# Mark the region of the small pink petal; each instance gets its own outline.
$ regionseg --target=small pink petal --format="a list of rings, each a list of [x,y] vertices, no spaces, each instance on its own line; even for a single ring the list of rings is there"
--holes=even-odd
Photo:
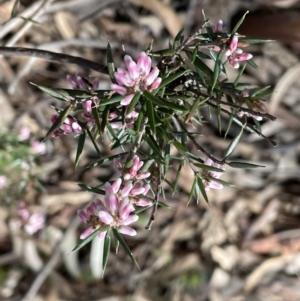
[[[108,212],[104,211],[100,210],[102,211],[99,211],[98,215],[101,221],[106,224],[109,225],[111,225],[112,224],[114,220],[113,218]]]
[[[82,233],[80,236],[80,239],[84,239],[88,237],[90,235],[96,230],[91,227],[90,227],[88,228],[83,232]]]
[[[126,225],[124,226],[131,224],[135,222],[139,219],[139,216],[134,214],[133,215],[129,215],[124,221],[123,219],[122,225]]]
[[[220,183],[210,180],[209,179],[208,185],[209,187],[214,189],[218,189],[218,190],[223,188],[223,185]]]
[[[150,88],[150,90],[153,90],[158,88],[162,81],[162,78],[158,77],[157,77],[152,84]]]
[[[92,110],[92,100],[87,100],[83,102],[82,105],[85,111],[87,112],[91,112]]]
[[[121,100],[120,105],[125,106],[129,105],[131,102],[134,96],[134,94],[131,94],[122,99],[122,102]]]
[[[141,172],[136,175],[136,179],[140,180],[148,178],[151,174],[150,172]]]
[[[234,36],[231,41],[229,47],[229,49],[233,52],[237,49],[238,41],[238,37],[236,36]]]
[[[244,53],[239,56],[239,61],[243,61],[250,60],[253,56],[253,55],[248,53]]]
[[[87,222],[89,219],[88,215],[86,214],[84,210],[80,209],[77,211],[78,218],[79,217],[84,223],[88,223]]]
[[[119,232],[123,234],[131,236],[135,236],[137,233],[133,228],[126,226],[122,226],[119,228]]]
[[[121,95],[125,95],[127,94],[127,90],[126,88],[116,84],[112,84],[111,87],[112,90]]]
[[[141,52],[139,56],[137,61],[137,65],[139,72],[141,76],[144,76],[148,75],[151,68],[151,58],[149,61],[149,57],[148,57],[145,52]]]
[[[132,59],[129,55],[125,55],[124,60],[127,67],[128,71],[130,75],[133,80],[137,80],[139,77],[139,71],[137,65]]]
[[[127,197],[131,191],[132,189],[132,183],[129,183],[127,184],[122,188],[121,193],[122,197]]]
[[[105,196],[105,203],[108,210],[111,214],[115,215],[117,212],[119,208],[119,202],[117,196],[113,194],[110,194]]]
[[[100,232],[98,235],[98,237],[101,241],[102,240],[105,238],[107,231],[102,231],[104,232]]]
[[[141,188],[135,188],[130,191],[130,195],[136,196],[135,195],[143,194],[145,192],[145,188],[143,187],[139,187]]]
[[[115,194],[117,194],[119,190],[122,183],[122,182],[121,178],[118,178],[111,186],[112,192]]]
[[[153,69],[145,79],[144,82],[146,86],[150,86],[158,76],[159,74],[159,69],[156,67],[154,68]]]
[[[138,206],[144,207],[152,205],[152,202],[148,200],[144,199],[137,199],[139,200],[134,203]]]

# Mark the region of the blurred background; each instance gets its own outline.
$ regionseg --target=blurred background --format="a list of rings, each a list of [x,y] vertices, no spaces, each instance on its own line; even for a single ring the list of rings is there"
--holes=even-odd
[[[276,121],[262,121],[263,134],[278,142],[276,149],[269,142],[254,134],[245,133],[232,158],[266,166],[255,170],[227,169],[222,179],[236,186],[209,192],[210,206],[203,199],[197,204],[193,201],[186,206],[193,174],[183,167],[179,193],[174,196],[166,190],[166,202],[172,209],[160,208],[151,232],[144,229],[149,217],[147,212],[136,225],[139,235],[125,238],[142,270],[137,270],[121,248],[117,254],[111,252],[104,278],[101,269],[101,244],[95,242],[75,253],[71,253],[84,226],[76,216],[76,211],[95,198],[93,194],[82,191],[76,183],[84,183],[93,186],[114,179],[115,169],[109,165],[87,169],[87,165],[98,159],[91,143],[87,143],[78,168],[74,171],[74,160],[76,153],[76,138],[67,136],[40,142],[51,125],[50,118],[54,111],[51,105],[61,105],[58,101],[42,92],[30,83],[52,87],[70,88],[65,75],[79,73],[86,77],[99,78],[101,89],[110,89],[110,79],[103,74],[85,70],[75,65],[50,63],[42,59],[0,56],[0,299],[32,301],[81,300],[121,301],[126,300],[225,301],[296,301],[300,300],[300,90],[300,1],[296,0],[110,0],[72,0],[64,1],[0,0],[0,46],[36,48],[83,57],[105,65],[107,40],[111,42],[116,66],[122,65],[124,50],[134,58],[153,41],[155,51],[166,48],[180,29],[184,28],[186,35],[192,34],[202,26],[202,8],[212,23],[222,19],[227,30],[231,29],[245,12],[250,11],[238,33],[249,36],[277,40],[264,45],[251,46],[247,51],[253,54],[259,71],[247,66],[241,81],[263,86],[270,85],[274,92],[266,101],[267,112],[277,117]],[[216,156],[220,156],[230,141],[221,137],[214,122],[202,125],[199,143]],[[228,68],[229,77],[234,78],[238,70]],[[101,150],[107,155],[112,153],[107,147],[101,145]],[[174,178],[176,170],[175,166],[169,177]]]

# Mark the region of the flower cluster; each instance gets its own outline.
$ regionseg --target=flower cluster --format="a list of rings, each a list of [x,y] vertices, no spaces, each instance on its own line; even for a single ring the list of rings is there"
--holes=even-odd
[[[225,56],[229,57],[228,58],[229,63],[232,67],[236,69],[240,67],[239,62],[250,60],[253,57],[252,54],[248,53],[243,53],[243,50],[239,48],[237,48],[238,44],[238,38],[239,37],[235,36],[231,39],[228,49],[225,52]]]
[[[39,212],[34,213],[30,213],[26,206],[24,202],[20,202],[19,207],[17,213],[19,220],[14,220],[12,224],[15,228],[19,228],[23,227],[27,234],[32,235],[45,227],[45,219],[43,214]]]
[[[156,67],[151,70],[151,59],[144,51],[138,57],[137,64],[129,55],[125,55],[124,60],[127,70],[122,68],[118,68],[114,75],[117,84],[112,84],[111,89],[121,95],[125,96],[120,103],[123,106],[128,106],[131,102],[135,94],[146,90],[151,91],[158,88],[162,80],[159,76],[159,69]]]
[[[54,130],[50,135],[50,137],[54,138],[58,137],[62,135],[67,135],[73,133],[77,134],[81,134],[82,133],[82,129],[81,127],[74,118],[71,117],[67,117],[58,129]],[[57,118],[58,120],[59,115],[53,115],[51,119],[52,123],[56,122]]]
[[[150,176],[150,172],[144,172],[140,171],[144,163],[138,156],[134,156],[133,160],[132,161],[132,165],[130,168],[126,168],[122,165],[120,161],[116,159],[114,160],[114,164],[117,169],[122,172],[123,178],[125,180],[140,180],[148,178]]]
[[[207,192],[211,189],[209,188],[216,189],[222,189],[223,187],[223,185],[221,183],[214,181],[210,179],[204,179],[203,182],[205,189],[206,193]],[[207,175],[213,178],[218,179],[220,178],[223,172],[212,171],[210,170],[206,170],[203,172],[205,176],[206,175]],[[213,162],[210,158],[206,158],[206,159],[204,162],[205,165],[211,166],[217,168],[222,169],[223,166],[217,163]]]

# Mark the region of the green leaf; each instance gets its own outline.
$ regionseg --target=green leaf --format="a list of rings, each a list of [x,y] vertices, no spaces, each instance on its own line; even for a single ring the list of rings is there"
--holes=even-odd
[[[16,0],[14,3],[11,14],[11,18],[13,18],[17,16],[18,12],[19,5],[20,1],[18,0]]]
[[[100,101],[99,106],[100,107],[104,107],[110,104],[113,104],[121,101],[124,97],[125,96],[119,95],[113,95],[113,96],[107,99],[103,100]]]
[[[251,60],[248,60],[245,62],[255,69],[259,69],[257,65],[253,60],[254,59],[249,59]]]
[[[94,167],[100,165],[100,166],[109,162],[116,158],[118,158],[124,156],[128,154],[128,152],[124,152],[111,156],[107,157],[100,160],[87,166],[86,168],[89,168]]]
[[[214,167],[212,166],[199,163],[193,163],[195,166],[204,170],[206,170],[218,172],[224,172],[224,170],[220,168]]]
[[[160,89],[166,86],[177,79],[184,75],[184,74],[188,72],[188,70],[180,70],[180,71],[167,77],[168,78],[163,79],[159,87],[159,89]]]
[[[154,135],[156,134],[156,127],[154,115],[154,110],[153,105],[151,101],[147,101],[146,104],[147,108],[147,112],[148,120],[150,127]]]
[[[97,130],[95,137],[95,141],[98,137],[99,134],[101,136],[102,135],[101,128],[102,128],[101,125],[99,116],[98,111],[96,107],[93,107],[92,110],[92,114],[94,118],[96,124]]]
[[[48,131],[46,135],[43,139],[43,141],[53,132],[59,127],[63,124],[64,121],[69,114],[73,107],[73,105],[69,105],[60,113],[57,119],[52,125],[50,129]]]
[[[240,139],[242,135],[244,129],[244,125],[241,129],[241,130],[237,136],[232,140],[225,152],[225,158],[227,158],[231,155]]]
[[[190,190],[187,202],[187,206],[188,206],[191,200],[195,193],[195,187],[197,183],[197,179],[195,176],[193,183],[191,190]]]
[[[237,168],[250,169],[256,168],[265,167],[265,166],[258,165],[244,162],[227,162],[228,165],[233,168]]]
[[[35,86],[42,91],[62,101],[68,102],[71,100],[65,95],[63,95],[61,91],[63,91],[64,90],[59,90],[53,89],[43,86],[34,84],[34,83],[31,82],[29,83]]]
[[[245,69],[246,65],[245,63],[240,70],[233,84],[233,85],[235,88],[238,83],[240,79],[240,78],[242,75]]]
[[[115,69],[114,65],[112,49],[111,48],[110,43],[108,43],[107,48],[107,63],[108,71],[110,78],[112,82],[115,82],[114,75]]]
[[[183,42],[184,38],[184,28],[180,30],[176,36],[174,40],[173,49],[177,49]]]
[[[267,87],[264,87],[255,91],[256,92],[251,93],[250,98],[250,99],[255,98],[253,99],[260,98],[262,97],[260,96],[265,94],[262,92],[264,92],[270,88],[270,86],[265,86]],[[273,93],[271,92],[268,91],[268,92],[267,96]]]
[[[107,264],[110,251],[111,242],[111,238],[108,231],[107,232],[104,241],[103,253],[103,257],[102,266],[103,272],[102,276],[103,278],[104,274]]]
[[[163,161],[163,157],[162,157],[160,149],[157,143],[153,138],[151,135],[146,135],[144,136],[145,140],[148,144],[152,150],[160,159],[161,160]]]
[[[231,37],[233,37],[237,31],[240,26],[243,22],[246,16],[249,12],[250,11],[247,11],[238,22],[235,26],[233,30],[232,29]]]
[[[78,251],[80,249],[95,238],[101,231],[105,231],[104,228],[100,227],[102,228],[97,229],[92,233],[85,239],[75,247],[72,251],[73,252]]]
[[[263,39],[257,39],[253,38],[255,39],[249,38],[240,38],[240,41],[248,43],[249,45],[254,44],[264,43],[271,42],[276,42],[275,40]]]
[[[76,183],[79,187],[86,191],[92,192],[97,194],[104,195],[105,195],[105,191],[103,190],[101,190],[95,187],[88,186],[82,183]]]
[[[126,116],[127,115],[132,112],[139,101],[139,100],[141,96],[141,94],[140,93],[136,93],[133,98],[131,102],[127,108],[126,112]]]
[[[176,174],[175,180],[171,187],[172,187],[173,190],[172,197],[174,197],[174,193],[175,194],[177,190],[178,182],[180,176],[181,170],[184,164],[184,162],[182,159],[181,161]]]
[[[115,228],[112,228],[113,233],[115,237],[119,242],[122,246],[127,254],[131,259],[138,269],[140,270],[140,268],[138,264],[133,256],[132,252],[131,251],[123,238]]]
[[[156,97],[147,91],[144,91],[143,93],[144,95],[148,100],[153,102],[153,103],[158,105],[161,106],[169,108],[173,110],[181,111],[185,111],[185,108],[182,106],[177,105],[166,100],[167,99],[162,100]]]
[[[216,36],[212,29],[210,24],[207,19],[205,15],[204,10],[202,10],[202,13],[205,24],[205,27],[208,35],[211,40],[214,41],[216,38]]]
[[[156,57],[161,57],[172,56],[175,52],[175,50],[173,49],[171,49],[167,48],[169,49],[158,50],[160,51],[151,52],[150,55]]]
[[[199,72],[200,70],[203,77],[204,73],[206,75],[211,79],[213,78],[213,71],[201,60],[197,56],[193,62],[195,66],[196,68],[197,66],[197,73],[199,68]],[[186,51],[186,53],[189,59],[192,60],[192,56],[190,52]],[[199,75],[200,77],[200,74]]]
[[[209,204],[209,202],[205,189],[202,179],[199,177],[197,177],[197,182],[202,195],[204,198],[207,204]]]
[[[181,152],[185,153],[187,150],[179,141],[175,140],[172,142],[173,144],[177,149],[178,150]]]
[[[95,149],[100,157],[102,157],[102,154],[94,138],[89,129],[86,129],[87,132],[95,148]]]
[[[220,54],[222,53],[221,50],[218,54],[217,58],[215,62],[213,77],[212,88],[211,86],[211,91],[213,91],[213,89],[214,89],[219,77],[220,73]]]
[[[86,135],[86,133],[84,132],[79,136],[77,149],[75,161],[75,168],[76,168],[79,162],[80,157],[82,153],[85,141]]]
[[[108,120],[110,111],[110,106],[106,106],[102,114],[101,113],[102,118],[100,128],[100,133],[104,133],[105,129],[105,128],[107,125]]]

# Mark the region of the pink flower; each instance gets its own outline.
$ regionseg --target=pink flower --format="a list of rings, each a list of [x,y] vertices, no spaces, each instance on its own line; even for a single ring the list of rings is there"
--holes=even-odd
[[[26,127],[22,127],[20,130],[19,136],[18,137],[19,141],[23,141],[28,139],[30,136],[31,131],[30,128]]]
[[[138,220],[138,216],[131,213],[135,210],[133,206],[130,202],[128,197],[124,197],[120,202],[115,194],[109,194],[105,196],[105,210],[99,211],[99,217],[101,221],[105,224],[118,229],[120,233],[132,236],[136,235],[136,231],[132,228],[127,226]]]
[[[148,184],[147,184],[143,186],[143,183],[141,182],[137,182],[134,187],[133,187],[129,193],[129,198],[130,202],[138,206],[144,207],[152,205],[152,202],[145,198],[145,197],[150,189],[150,185]]]
[[[5,186],[7,182],[7,180],[6,176],[2,175],[0,175],[0,189],[3,189]]]
[[[76,122],[76,120],[68,116],[60,126],[59,128],[58,128],[50,134],[50,137],[55,138],[62,135],[67,135],[73,133],[78,134],[82,134],[82,129],[80,125]],[[57,120],[58,116],[59,115],[53,115],[51,119],[52,123],[53,123]]]
[[[104,225],[99,218],[98,214],[100,210],[105,210],[105,207],[101,201],[102,200],[97,200],[92,202],[87,206],[85,210],[79,209],[77,212],[78,217],[85,223],[89,225],[89,229],[88,227],[80,236],[80,239],[85,239],[95,231],[97,230]],[[104,239],[104,238],[106,234],[106,230],[102,230],[98,235],[99,240],[100,239]]]
[[[23,221],[17,221],[13,224],[18,227],[22,227],[23,226],[25,231],[30,235],[32,235],[44,227],[45,223],[45,219],[43,214],[39,212],[31,214],[26,208],[25,206],[26,206],[24,202],[21,202],[19,206],[21,207],[18,211],[18,215],[21,219]]]
[[[129,194],[132,189],[132,184],[128,183],[122,187],[122,180],[119,178],[111,184],[109,182],[105,183],[105,193],[104,202],[97,200],[93,202],[84,210],[78,210],[78,216],[86,223],[91,226],[83,232],[80,237],[82,239],[86,238],[95,231],[101,228],[103,229],[98,236],[102,240],[105,236],[108,228],[111,227],[116,228],[121,233],[132,236],[136,235],[136,231],[128,225],[138,220],[138,215],[131,214],[135,209],[128,197]]]
[[[151,174],[150,172],[139,172],[139,171],[142,167],[144,163],[142,160],[141,162],[138,156],[134,156],[133,160],[132,161],[132,166],[128,169],[124,168],[120,161],[116,159],[114,161],[115,167],[122,172],[124,181],[125,180],[140,180],[148,178]]]
[[[151,70],[151,59],[144,51],[138,57],[137,64],[129,55],[125,55],[124,60],[127,70],[122,68],[118,68],[114,75],[117,84],[112,84],[112,88],[115,92],[124,96],[120,103],[121,105],[125,106],[129,105],[133,98],[135,94],[144,91],[151,91],[158,88],[162,80],[159,76],[158,78],[159,71],[157,67],[156,67]]]
[[[211,189],[209,188],[216,189],[222,189],[223,187],[224,186],[220,183],[209,179],[204,179],[203,182],[205,189],[206,193],[207,192]],[[219,179],[221,176],[223,172],[212,171],[210,170],[206,170],[202,172],[204,173],[202,174],[207,175],[216,179]],[[210,158],[206,158],[206,159],[203,164],[221,169],[222,169],[223,166],[217,163],[214,163]]]
[[[85,80],[82,76],[78,75],[74,76],[70,75],[67,75],[67,79],[73,89],[86,90],[87,90],[90,88],[92,88],[94,90],[98,89],[99,85],[99,80],[95,78],[91,84],[88,80]]]
[[[125,118],[124,123],[121,122],[123,121],[119,121],[119,119],[120,115],[118,113],[114,112],[110,113],[109,116],[108,121],[114,121],[110,123],[113,129],[124,129],[122,128],[128,129],[132,129],[134,128],[134,124],[137,119],[139,115],[139,113],[134,110],[133,111],[126,115]]]
[[[31,147],[31,152],[34,154],[45,154],[46,152],[46,144],[43,142],[41,142],[37,140],[32,140],[30,141]]]
[[[252,58],[253,57],[252,54],[247,53],[243,53],[243,50],[239,48],[237,48],[238,44],[238,37],[236,36],[234,36],[231,41],[228,48],[225,52],[225,56],[229,57],[228,58],[229,64],[234,68],[239,68],[239,62],[248,60]]]

